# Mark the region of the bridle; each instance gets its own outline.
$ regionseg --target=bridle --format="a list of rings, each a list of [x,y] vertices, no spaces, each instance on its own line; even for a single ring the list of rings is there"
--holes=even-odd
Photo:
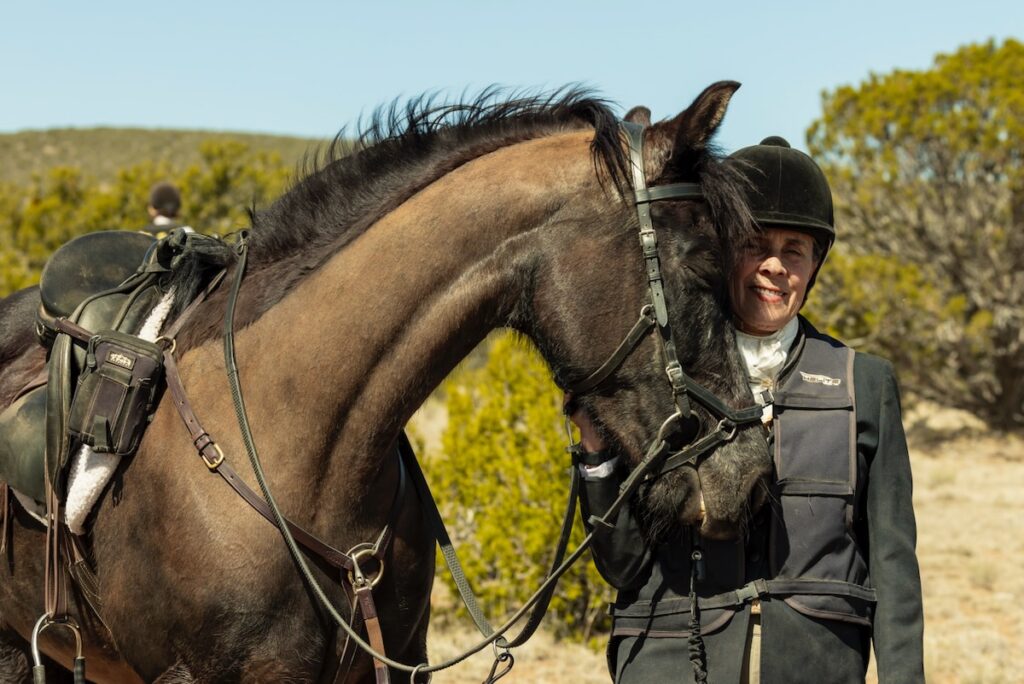
[[[700,460],[716,448],[733,440],[742,426],[761,422],[765,407],[757,404],[741,409],[733,409],[712,392],[691,378],[681,367],[669,319],[658,250],[658,242],[651,215],[651,203],[664,200],[705,201],[701,185],[693,183],[677,183],[647,187],[642,150],[644,126],[629,122],[620,122],[629,150],[635,203],[639,222],[639,237],[649,285],[650,303],[643,306],[638,320],[608,359],[590,375],[565,390],[576,396],[592,391],[607,381],[652,330],[656,329],[664,371],[671,386],[675,410],[663,423],[642,460],[619,488],[620,495],[601,519],[593,515],[588,522],[595,529],[602,527],[609,531],[614,525],[618,509],[640,486],[684,465],[696,468]],[[688,651],[696,683],[707,682],[706,657],[702,636],[696,587],[705,574],[703,554],[696,529],[690,528],[691,566],[689,593],[690,609]],[[681,423],[692,417],[691,398],[719,420],[717,426],[702,437],[671,453]]]
[[[648,187],[643,164],[643,138],[645,128],[639,124],[622,121],[620,125],[628,146],[635,201],[639,223],[639,237],[649,287],[650,303],[643,306],[639,318],[615,350],[601,366],[584,379],[565,388],[571,395],[578,396],[592,391],[608,380],[651,331],[656,330],[665,373],[671,386],[675,410],[661,425],[652,448],[663,441],[666,446],[683,421],[692,417],[691,398],[719,420],[715,429],[659,463],[643,461],[644,479],[651,480],[684,465],[696,465],[699,459],[736,436],[740,426],[760,422],[764,407],[758,404],[742,409],[733,409],[712,392],[690,377],[681,367],[669,319],[658,247],[658,241],[651,214],[651,204],[658,201],[671,200],[705,201],[702,187],[696,183],[674,183]]]

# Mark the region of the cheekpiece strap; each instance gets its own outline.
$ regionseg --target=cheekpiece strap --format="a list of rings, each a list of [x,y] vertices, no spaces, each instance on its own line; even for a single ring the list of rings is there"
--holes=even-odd
[[[657,235],[653,225],[650,206],[652,200],[651,189],[647,188],[645,172],[643,166],[643,126],[630,122],[621,122],[628,143],[639,226],[639,236],[649,284],[650,293],[661,338],[665,370],[672,387],[676,402],[684,416],[689,415],[689,406],[685,398],[686,390],[685,375],[678,360],[669,322],[659,255]],[[674,186],[691,184],[666,185],[665,197],[674,197],[678,189]],[[693,188],[684,188],[687,193]]]

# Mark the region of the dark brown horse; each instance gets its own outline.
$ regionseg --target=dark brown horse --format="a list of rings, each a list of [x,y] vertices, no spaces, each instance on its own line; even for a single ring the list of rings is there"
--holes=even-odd
[[[637,241],[635,208],[621,194],[629,186],[628,162],[617,123],[604,103],[574,92],[542,100],[484,101],[440,109],[421,106],[374,128],[358,152],[325,162],[253,220],[249,269],[240,294],[235,346],[250,417],[272,490],[289,517],[340,549],[372,539],[387,519],[399,471],[394,449],[399,430],[442,378],[496,326],[518,329],[535,343],[564,387],[582,378],[603,362],[635,320],[649,295]],[[218,682],[315,681],[331,668],[334,627],[315,606],[276,530],[201,464],[173,407],[164,400],[136,456],[118,474],[95,514],[90,542],[102,603],[102,624],[80,606],[76,616],[86,628],[90,678],[100,681]],[[654,206],[672,325],[683,367],[734,407],[750,403],[733,338],[724,285],[730,251],[752,228],[733,175],[707,147],[738,84],[718,83],[705,90],[686,111],[647,130],[644,155],[649,183],[700,182],[706,201],[664,201]],[[644,500],[648,519],[665,526],[698,524],[698,488],[707,503],[701,532],[718,538],[738,533],[768,468],[768,455],[755,430],[745,430],[694,469],[680,468],[653,485]],[[388,655],[411,664],[424,661],[435,543],[411,491],[398,514],[382,582],[376,593]],[[674,405],[654,339],[649,337],[602,388],[576,399],[616,448],[635,463]],[[247,470],[218,339],[228,288],[220,287],[178,339],[178,356],[185,387],[203,422],[239,471]],[[25,639],[42,610],[43,530],[18,510],[0,576],[0,681],[25,679]],[[0,397],[7,396],[42,359],[31,342],[31,292],[1,302]],[[52,659],[69,666],[72,645],[61,630],[50,630],[41,645]],[[349,609],[341,583],[318,568],[336,606]],[[359,656],[346,681],[371,678],[371,659]]]

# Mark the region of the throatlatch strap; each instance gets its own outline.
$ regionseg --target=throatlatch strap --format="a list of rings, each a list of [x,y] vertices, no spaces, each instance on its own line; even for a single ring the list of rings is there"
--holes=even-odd
[[[567,390],[571,393],[576,394],[585,393],[600,385],[610,374],[616,370],[657,323],[652,305],[645,305],[641,311],[640,317],[620,344],[604,364],[584,379]]]

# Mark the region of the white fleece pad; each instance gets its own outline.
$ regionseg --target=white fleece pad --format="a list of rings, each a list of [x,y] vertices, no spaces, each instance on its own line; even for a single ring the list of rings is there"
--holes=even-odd
[[[75,534],[83,534],[85,530],[85,521],[119,463],[120,457],[112,454],[95,452],[84,444],[73,456],[68,479],[67,494],[64,513],[67,526]],[[142,338],[149,341],[156,341],[172,306],[174,292],[172,288],[161,300],[147,318],[138,334]]]

